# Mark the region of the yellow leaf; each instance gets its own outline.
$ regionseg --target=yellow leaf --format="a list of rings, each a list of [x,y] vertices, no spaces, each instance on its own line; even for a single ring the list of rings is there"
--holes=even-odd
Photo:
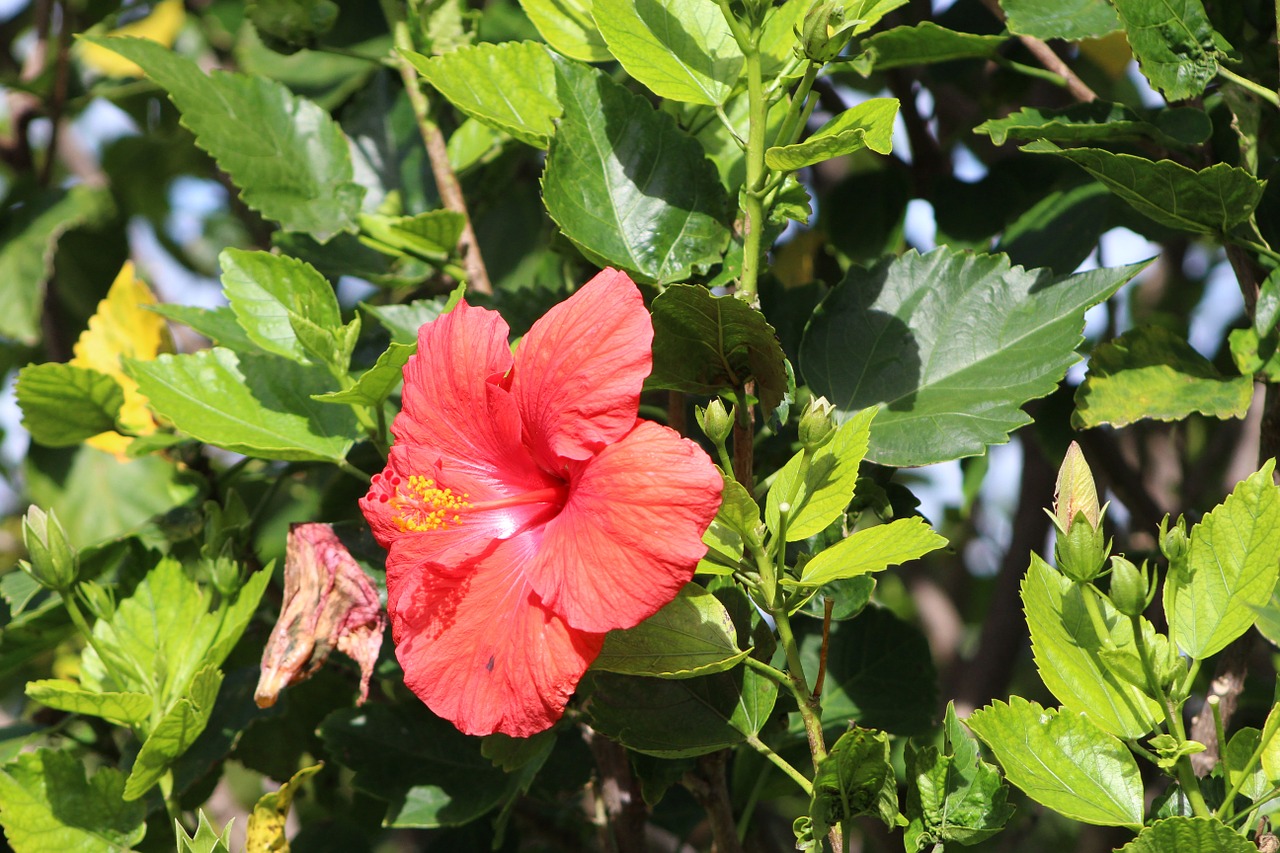
[[[151,40],[171,48],[185,21],[184,0],[161,0],[147,16],[106,33],[107,36],[133,36]],[[85,65],[105,76],[112,77],[143,77],[143,71],[138,65],[103,47],[85,42],[80,42],[77,47],[80,58]]]
[[[70,364],[95,370],[113,377],[123,389],[124,399],[118,422],[134,435],[147,435],[156,431],[156,425],[148,407],[148,400],[138,389],[137,383],[123,372],[122,357],[149,360],[172,348],[165,319],[143,307],[156,303],[156,298],[146,284],[135,276],[133,263],[126,262],[75,345]],[[113,431],[102,433],[87,440],[89,445],[114,454],[123,461],[132,438]]]
[[[289,853],[289,844],[284,832],[285,824],[293,798],[300,783],[323,768],[323,762],[298,771],[291,779],[276,791],[263,795],[255,805],[248,822],[245,853]]]

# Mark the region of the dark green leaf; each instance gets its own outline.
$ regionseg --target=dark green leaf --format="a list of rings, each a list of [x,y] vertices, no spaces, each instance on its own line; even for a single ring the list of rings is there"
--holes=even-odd
[[[696,285],[671,285],[654,299],[651,307],[654,329],[654,367],[647,383],[655,387],[708,395],[739,388],[753,378],[756,382],[756,392],[766,416],[780,403],[787,389],[785,357],[773,329],[758,310],[731,296],[714,296],[704,287]]]
[[[1256,335],[1260,338],[1265,338],[1275,328],[1277,321],[1280,317],[1280,269],[1271,272],[1261,285],[1256,304],[1253,328]]]
[[[302,365],[287,360],[262,356],[238,357],[234,352],[219,347],[187,355],[164,355],[153,361],[128,361],[127,369],[154,410],[172,422],[179,430],[201,441],[238,452],[271,459],[341,461],[359,433],[352,413],[347,409],[316,402],[310,396],[335,390],[333,378],[322,368]]]
[[[866,814],[878,815],[891,829],[897,826],[897,782],[890,759],[890,747],[888,734],[855,726],[840,736],[816,770],[810,805],[810,816],[815,837],[826,835],[830,826],[840,826],[852,818]]]
[[[900,102],[895,98],[874,98],[863,102],[837,115],[800,143],[766,149],[765,160],[770,169],[792,171],[850,153],[865,147],[882,154],[891,153],[893,128]]]
[[[1098,100],[1057,109],[1025,107],[1002,118],[987,120],[975,128],[973,132],[988,134],[995,145],[1003,145],[1008,138],[1027,140],[1042,139],[1071,142],[1103,141],[1111,142],[1123,139],[1146,138],[1165,144],[1190,145],[1204,142],[1212,131],[1212,124],[1207,114],[1201,110],[1190,108],[1166,108],[1144,115],[1126,105]]]
[[[593,258],[619,266],[645,280],[666,283],[680,281],[718,261],[729,238],[728,200],[713,165],[705,158],[701,145],[682,131],[667,113],[655,111],[645,99],[632,93],[599,72],[564,62],[557,62],[557,92],[565,112],[550,148],[542,181],[546,208],[566,236]]]
[[[164,88],[182,113],[182,121],[195,135],[198,146],[210,153],[241,190],[244,203],[290,230],[308,232],[323,242],[340,231],[353,231],[365,189],[353,180],[353,169],[346,138],[328,113],[314,103],[293,95],[284,85],[261,77],[217,71],[207,76],[191,61],[154,42],[141,39],[87,39],[137,62],[157,84]]]
[[[0,820],[12,849],[26,853],[110,853],[131,847],[141,841],[145,833],[145,805],[123,801],[124,779],[118,769],[101,767],[87,780],[82,763],[72,753],[47,749],[20,755],[15,761],[0,767]]]
[[[1070,274],[1094,251],[1103,232],[1108,228],[1107,215],[1111,203],[1109,191],[1097,182],[1087,180],[1065,189],[1051,189],[1033,207],[1006,227],[997,246],[997,251],[1007,254],[1012,264],[1028,268],[1047,267],[1061,274]]]
[[[1120,22],[1107,0],[1001,0],[1000,5],[1006,13],[1010,32],[1046,40],[1059,39],[1074,41],[1100,37],[1120,29]]]
[[[801,349],[801,369],[813,389],[833,402],[845,417],[868,406],[884,404],[872,425],[869,459],[893,466],[920,465],[982,453],[987,445],[1006,441],[1009,432],[1031,420],[1019,407],[1030,400],[1049,394],[1076,360],[1086,308],[1106,298],[1142,268],[1141,264],[1057,277],[1052,271],[1011,268],[1006,257],[960,253],[944,247],[923,256],[911,252],[869,270],[853,268],[823,302],[808,325]]]
[[[50,363],[27,366],[19,374],[15,392],[23,415],[22,421],[34,441],[53,447],[73,446],[99,433],[114,430],[124,398],[123,389],[114,378],[96,370],[59,363]]]
[[[312,45],[319,36],[328,32],[333,26],[338,16],[338,6],[331,0],[253,0],[246,8],[248,16],[258,31],[259,35],[286,48]]]
[[[873,72],[904,66],[921,65],[960,59],[988,57],[1008,38],[1002,35],[981,35],[951,30],[928,21],[912,26],[900,26],[873,35],[862,44],[862,52],[851,60],[851,68],[866,77]]]
[[[1098,825],[1127,827],[1137,830],[1143,823],[1143,786],[1137,764],[1127,747],[1118,739],[1093,725],[1085,716],[1047,708],[1013,695],[1007,704],[999,701],[973,712],[965,723],[990,747],[1003,768],[1009,782],[1018,787],[1033,800],[1072,819]]]
[[[1169,101],[1178,101],[1200,95],[1218,73],[1218,61],[1229,47],[1212,26],[1200,0],[1111,0],[1141,70],[1151,84]]]
[[[1261,199],[1265,184],[1244,170],[1221,163],[1196,171],[1168,160],[1153,161],[1143,158],[1091,148],[1062,149],[1047,140],[1039,140],[1022,147],[1022,151],[1051,154],[1071,160],[1101,182],[1136,210],[1159,224],[1191,233],[1224,234],[1251,216]]]
[[[592,665],[595,670],[631,675],[667,678],[686,678],[728,670],[738,665],[748,652],[738,650],[734,623],[724,606],[713,594],[691,582],[685,586],[675,598],[647,620],[630,629],[610,632],[606,637],[603,649]]]

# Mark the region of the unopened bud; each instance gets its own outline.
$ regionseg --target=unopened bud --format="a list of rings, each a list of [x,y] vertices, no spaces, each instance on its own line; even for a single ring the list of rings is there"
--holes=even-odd
[[[815,451],[827,443],[838,428],[834,418],[834,407],[824,396],[811,399],[798,424],[799,439],[804,449],[809,452]]]
[[[1111,601],[1119,612],[1127,616],[1136,616],[1141,614],[1150,603],[1154,590],[1149,588],[1149,579],[1146,562],[1140,569],[1123,556],[1112,556],[1111,561],[1112,569],[1111,573],[1110,594]]]
[[[46,513],[34,504],[29,509],[22,522],[23,539],[31,561],[20,561],[21,568],[46,589],[64,593],[73,586],[78,575],[78,562],[76,553],[70,545],[65,532],[53,511]]]
[[[1168,515],[1161,522],[1159,532],[1159,547],[1172,566],[1180,566],[1186,559],[1189,552],[1190,544],[1186,529],[1185,519],[1180,516],[1176,523],[1171,527],[1168,526]]]
[[[818,2],[810,9],[797,33],[799,40],[796,51],[799,56],[818,64],[825,64],[836,59],[852,37],[854,27],[861,22],[858,18],[846,20],[845,4],[841,2]]]
[[[732,409],[727,409],[719,397],[712,399],[706,408],[695,407],[695,418],[706,436],[715,444],[720,445],[724,443],[732,433],[734,424],[734,413]]]
[[[1073,441],[1070,445],[1060,468],[1055,486],[1054,513],[1060,531],[1068,533],[1077,516],[1082,514],[1089,525],[1095,528],[1100,527],[1101,511],[1093,475],[1078,444]]]

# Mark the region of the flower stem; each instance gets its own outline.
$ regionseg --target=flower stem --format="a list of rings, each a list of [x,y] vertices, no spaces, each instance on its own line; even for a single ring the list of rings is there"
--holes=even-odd
[[[758,752],[781,770],[799,786],[808,795],[812,795],[812,783],[792,765],[775,752],[755,735],[749,735],[746,742]]]
[[[1280,98],[1275,91],[1270,90],[1220,65],[1217,73],[1222,77],[1238,85],[1268,102],[1274,107],[1280,108]]]
[[[812,109],[812,105],[808,104],[808,97],[821,68],[817,63],[808,62],[804,75],[792,97],[790,105],[774,142],[777,147],[796,143]],[[802,109],[805,113],[804,120],[800,120]]]

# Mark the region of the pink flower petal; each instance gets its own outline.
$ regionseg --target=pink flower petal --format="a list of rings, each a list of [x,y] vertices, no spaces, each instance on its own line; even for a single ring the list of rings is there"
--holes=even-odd
[[[547,729],[559,719],[580,678],[600,650],[604,635],[576,631],[542,605],[522,576],[521,570],[538,544],[532,537],[523,536],[501,542],[469,572],[449,576],[428,571],[404,574],[400,579],[404,587],[389,605],[398,658],[404,670],[406,685],[438,715],[453,722],[462,732],[476,736],[499,732],[522,738]]]
[[[631,432],[584,463],[571,475],[571,491],[562,512],[545,526],[538,554],[528,571],[531,584],[547,606],[576,629],[601,632],[633,626],[663,607],[692,576],[696,563],[706,552],[701,537],[718,510],[723,480],[704,452],[695,444],[662,425],[640,420]]]
[[[639,291],[626,273],[606,269],[536,322],[517,348],[511,388],[518,401],[527,441],[546,469],[557,472],[563,460],[583,460],[625,435],[631,427],[638,410],[640,389],[652,366],[652,325]]]

